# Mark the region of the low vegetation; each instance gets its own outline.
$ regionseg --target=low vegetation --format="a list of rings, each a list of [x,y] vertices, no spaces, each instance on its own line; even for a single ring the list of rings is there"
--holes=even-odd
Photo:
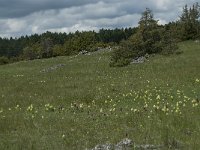
[[[179,49],[184,52],[180,55],[175,54],[168,56],[158,55],[149,58],[149,62],[141,64],[130,65],[122,68],[109,67],[111,51],[102,51],[91,53],[91,55],[80,55],[76,57],[60,57],[49,59],[42,59],[31,61],[23,61],[18,63],[0,66],[0,123],[0,149],[68,149],[73,150],[91,148],[98,144],[105,143],[116,143],[125,138],[132,139],[135,143],[140,144],[164,145],[164,149],[198,149],[200,145],[199,139],[200,135],[200,105],[199,103],[200,97],[199,93],[200,89],[200,58],[199,44],[192,41],[179,43]],[[46,72],[41,71],[59,64],[66,64]]]

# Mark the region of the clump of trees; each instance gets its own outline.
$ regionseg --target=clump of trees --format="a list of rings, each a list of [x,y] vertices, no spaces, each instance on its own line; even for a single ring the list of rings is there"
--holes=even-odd
[[[137,30],[136,34],[132,35],[127,41],[124,41],[120,43],[120,47],[114,51],[112,56],[110,65],[113,66],[124,66],[129,64],[133,58],[143,56],[146,54],[161,53],[166,54],[170,54],[174,52],[177,48],[177,46],[174,39],[173,38],[170,34],[170,30],[168,30],[162,26],[158,26],[158,21],[153,18],[153,14],[151,10],[147,8],[142,14],[142,16],[139,22],[138,30]]]
[[[200,8],[198,3],[195,4],[193,4],[193,6],[189,8],[188,7],[186,4],[184,8],[183,7],[183,12],[181,16],[180,15],[180,19],[179,22],[182,35],[182,37],[181,35],[182,40],[186,40],[200,38],[200,23],[199,19],[200,15]]]
[[[179,18],[180,19],[175,22],[171,22],[164,26],[171,30],[171,33],[174,38],[178,41],[192,40],[199,39],[200,39],[200,7],[198,3],[196,3],[189,7],[186,4],[183,8],[182,13]]]

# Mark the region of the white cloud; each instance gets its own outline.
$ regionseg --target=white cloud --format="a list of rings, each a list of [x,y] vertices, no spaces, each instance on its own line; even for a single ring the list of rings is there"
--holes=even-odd
[[[157,19],[159,20],[158,23],[160,25],[168,24],[167,23],[167,21],[162,19]]]
[[[8,27],[8,31],[12,33],[13,32],[19,32],[23,30],[24,30],[25,26],[26,28],[26,24],[25,20],[12,19],[8,19],[6,22],[6,24]]]
[[[160,20],[159,23],[164,24],[170,21],[176,20],[183,6],[187,3],[191,4],[195,2],[195,0],[139,0],[127,0],[123,1],[119,0],[100,0],[102,1],[94,0],[29,0],[0,0],[0,36],[18,36],[26,34],[41,33],[46,31],[59,32],[73,32],[77,30],[97,30],[101,28],[108,28],[125,27],[136,26],[139,20],[141,12],[147,7],[153,10],[155,18]]]

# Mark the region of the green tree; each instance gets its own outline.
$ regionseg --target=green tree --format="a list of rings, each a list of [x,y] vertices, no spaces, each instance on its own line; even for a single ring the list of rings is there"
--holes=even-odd
[[[77,32],[74,34],[76,35],[66,41],[63,46],[65,55],[71,55],[76,54],[81,51],[83,50],[92,51],[93,51],[94,48],[93,47],[97,42],[96,36],[95,32],[91,31],[87,32],[81,32],[83,33]]]
[[[193,6],[189,8],[188,7],[186,4],[183,8],[182,14],[181,14],[179,22],[182,30],[182,40],[186,40],[193,39],[197,38],[199,36],[200,24],[199,18],[200,16],[200,8],[198,4],[198,3],[194,4],[193,5]]]
[[[54,45],[52,51],[53,49],[53,54],[54,58],[56,56],[64,56],[65,54],[63,46],[60,44],[56,44],[58,45]]]
[[[159,27],[157,21],[154,19],[152,11],[150,9],[146,8],[146,9],[142,14],[142,16],[139,22],[139,29],[137,33],[135,33],[140,35],[138,36],[142,36],[143,44],[144,45],[143,48],[144,53],[149,53],[149,54],[158,52],[159,51],[159,47],[156,46],[158,46],[157,42],[161,40],[161,36]]]
[[[175,43],[177,43],[175,39],[173,38],[171,30],[164,30],[162,33],[162,38],[160,43],[161,53],[165,55],[173,54],[178,48],[177,44]]]
[[[53,56],[53,42],[51,38],[47,38],[43,40],[42,40],[40,44],[41,44],[42,49],[40,53],[41,53],[41,57],[44,58],[49,58]]]
[[[33,44],[24,48],[23,51],[23,55],[24,59],[26,59],[30,60],[42,58],[41,54],[42,48],[40,44],[41,43],[36,43],[34,44]]]
[[[7,57],[3,56],[1,57],[0,58],[0,65],[8,64],[9,63],[9,59]]]

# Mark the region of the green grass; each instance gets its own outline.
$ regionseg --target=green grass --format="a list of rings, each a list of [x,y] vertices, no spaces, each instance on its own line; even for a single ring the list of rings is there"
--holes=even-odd
[[[149,59],[151,60],[143,64],[136,64],[121,68],[109,68],[109,62],[110,52],[97,52],[89,56],[67,57],[60,57],[49,59],[19,62],[18,63],[0,66],[0,149],[6,150],[7,149],[56,149],[83,150],[87,148],[91,148],[100,143],[116,143],[126,137],[133,139],[136,144],[146,144],[165,145],[165,149],[178,149],[181,142],[181,149],[199,149],[200,145],[200,82],[196,79],[200,79],[200,45],[191,41],[180,43],[179,46],[183,53],[179,55],[163,56],[156,56]],[[46,73],[42,73],[39,71],[57,64],[66,64],[65,66],[56,70]]]

